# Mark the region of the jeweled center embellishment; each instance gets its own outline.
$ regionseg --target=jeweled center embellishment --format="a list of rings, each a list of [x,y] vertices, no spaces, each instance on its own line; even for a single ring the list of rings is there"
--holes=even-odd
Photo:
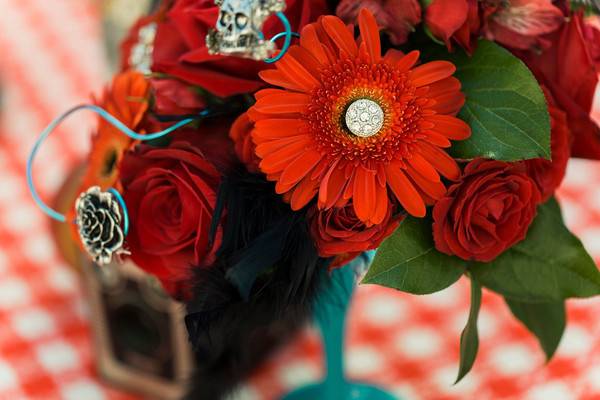
[[[359,99],[350,104],[350,105],[346,111],[345,118],[346,125],[352,134],[361,137],[369,137],[377,134],[382,128],[384,120],[384,112],[380,105],[374,101],[369,99]]]

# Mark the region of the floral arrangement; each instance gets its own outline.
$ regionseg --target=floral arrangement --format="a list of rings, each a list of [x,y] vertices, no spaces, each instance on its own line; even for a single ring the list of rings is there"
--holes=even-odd
[[[600,272],[577,238],[565,226],[553,194],[562,181],[569,157],[600,158],[600,128],[589,116],[600,70],[600,31],[596,3],[541,0],[362,0],[287,0],[281,8],[296,36],[273,64],[239,54],[220,53],[213,48],[235,33],[238,46],[248,38],[246,14],[232,12],[244,2],[201,0],[165,0],[155,13],[138,21],[122,45],[122,66],[96,104],[139,135],[166,129],[178,121],[186,123],[169,135],[151,140],[135,140],[101,118],[95,134],[81,193],[95,187],[118,190],[127,209],[130,227],[126,237],[104,233],[122,224],[118,206],[114,221],[96,210],[99,200],[84,198],[85,210],[75,209],[70,217],[81,220],[74,230],[75,238],[83,237],[86,250],[107,250],[95,259],[109,261],[116,248],[161,282],[168,294],[188,304],[188,334],[200,361],[197,380],[214,383],[199,389],[206,398],[217,398],[228,385],[216,388],[214,376],[229,382],[245,375],[239,359],[254,360],[300,325],[318,288],[317,271],[340,267],[363,252],[377,249],[376,258],[361,283],[377,284],[416,294],[429,294],[448,287],[465,274],[471,281],[472,308],[460,341],[459,381],[473,366],[478,348],[477,319],[483,287],[503,295],[510,310],[537,338],[549,359],[556,349],[565,326],[565,299],[600,295]],[[278,18],[265,16],[260,40],[276,36],[282,29]],[[215,36],[215,26],[227,33]]]

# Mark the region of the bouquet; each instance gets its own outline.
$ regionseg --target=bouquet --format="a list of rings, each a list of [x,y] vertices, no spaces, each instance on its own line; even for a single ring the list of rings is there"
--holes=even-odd
[[[157,278],[172,297],[186,303],[188,333],[199,363],[194,383],[199,397],[219,398],[271,349],[304,323],[320,285],[319,272],[340,268],[364,252],[377,249],[375,259],[362,281],[420,295],[443,290],[465,275],[470,279],[472,306],[460,343],[459,381],[472,367],[478,348],[477,320],[483,287],[502,295],[513,314],[535,335],[548,358],[552,357],[565,327],[565,300],[600,295],[600,273],[580,242],[565,226],[554,193],[562,181],[569,157],[600,158],[600,127],[589,117],[600,70],[600,33],[597,2],[538,0],[367,0],[278,0],[237,2],[230,0],[165,0],[154,14],[140,19],[123,43],[121,69],[91,108],[100,115],[78,201],[66,221],[75,221],[73,235],[97,263],[108,263],[115,257],[129,257],[141,268]]]

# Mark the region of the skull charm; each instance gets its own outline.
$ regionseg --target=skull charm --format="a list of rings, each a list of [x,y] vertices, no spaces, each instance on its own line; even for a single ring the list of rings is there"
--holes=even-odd
[[[207,33],[206,42],[210,54],[216,54],[241,57],[261,60],[270,56],[275,49],[274,43],[264,38],[262,32],[262,27],[266,19],[274,13],[283,11],[285,7],[285,0],[215,0],[215,4],[220,8],[216,29],[212,29]]]

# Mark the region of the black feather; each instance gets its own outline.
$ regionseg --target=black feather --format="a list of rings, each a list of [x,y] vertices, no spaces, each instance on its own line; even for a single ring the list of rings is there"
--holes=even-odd
[[[307,321],[319,281],[318,271],[328,267],[328,260],[320,258],[311,239],[304,211],[292,211],[275,192],[273,184],[266,181],[263,176],[245,173],[225,179],[218,201],[226,206],[223,237],[216,263],[209,268],[197,269],[193,298],[187,305],[186,325],[197,362],[197,369],[193,377],[188,399],[221,399],[244,379],[279,345],[291,338]]]

